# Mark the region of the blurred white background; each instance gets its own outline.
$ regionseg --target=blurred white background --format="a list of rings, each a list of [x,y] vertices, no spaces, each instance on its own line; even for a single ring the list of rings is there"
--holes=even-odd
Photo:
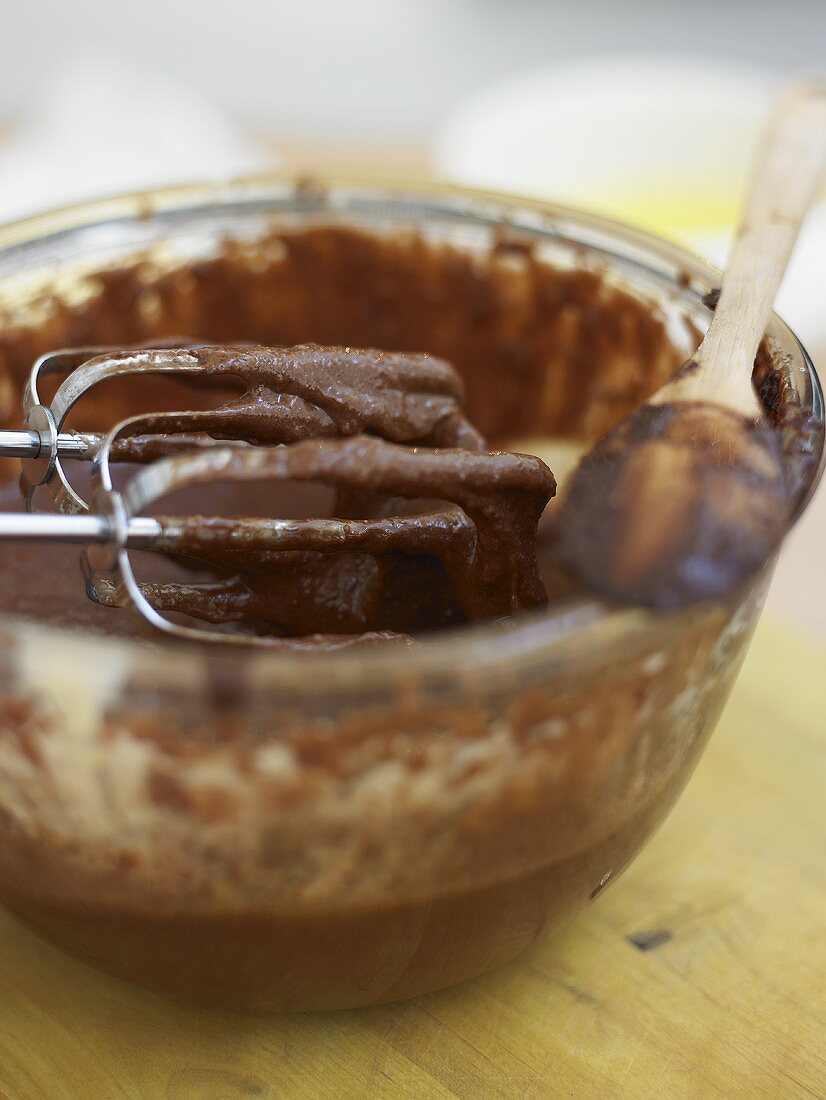
[[[348,0],[233,0],[145,0],[135,5],[109,0],[0,0],[0,220],[86,197],[154,184],[227,176],[281,162],[308,167],[346,162],[364,169],[428,172],[580,202],[675,236],[717,260],[723,259],[750,150],[773,87],[793,75],[825,74],[826,0],[690,0]],[[779,611],[826,634],[826,598],[811,596],[826,544],[826,492],[822,492],[785,549],[771,599]],[[826,313],[819,288],[826,283],[826,208],[812,219],[781,297],[781,307],[823,368],[826,363]],[[690,137],[705,159],[689,187],[674,143],[693,126]],[[571,111],[587,94],[592,102],[586,113]],[[608,106],[618,121],[606,126]]]
[[[0,44],[0,115],[17,120],[49,85],[50,73],[77,54],[128,61],[147,82],[157,75],[177,78],[223,105],[242,122],[291,140],[372,141],[425,144],[449,106],[488,82],[527,67],[619,51],[695,53],[758,62],[776,70],[817,69],[823,64],[826,35],[826,4],[821,0],[785,0],[782,4],[751,0],[559,0],[239,0],[143,0],[138,5],[106,0],[4,0]]]

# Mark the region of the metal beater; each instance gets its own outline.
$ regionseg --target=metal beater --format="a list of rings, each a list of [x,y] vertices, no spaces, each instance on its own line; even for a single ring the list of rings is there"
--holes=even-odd
[[[467,535],[468,519],[455,505],[431,506],[413,516],[382,516],[372,519],[305,519],[146,516],[138,514],[167,495],[186,486],[216,481],[282,480],[288,475],[283,458],[284,446],[259,446],[241,439],[217,440],[201,430],[210,413],[192,410],[156,413],[126,418],[104,434],[63,430],[68,416],[80,400],[103,381],[137,375],[161,375],[202,380],[204,372],[192,347],[166,347],[128,351],[83,347],[50,352],[35,362],[23,395],[24,429],[0,431],[0,457],[22,458],[21,489],[28,513],[0,515],[0,539],[42,540],[84,545],[82,562],[88,596],[102,605],[134,608],[153,629],[175,637],[228,645],[267,646],[278,640],[251,634],[220,632],[208,626],[187,626],[160,613],[148,597],[152,587],[137,581],[129,551],[146,550],[186,553],[197,539],[224,540],[226,545],[253,550],[347,550],[380,537],[390,549],[404,547],[411,536],[441,538]],[[92,491],[88,502],[71,482],[63,464],[68,460],[91,462]],[[115,489],[111,465],[124,460],[147,463],[121,488]],[[62,378],[50,403],[41,400],[44,378]],[[57,511],[41,512],[37,502],[45,486]],[[340,440],[317,440],[317,447],[342,445]],[[138,437],[144,444],[136,450],[133,442]]]

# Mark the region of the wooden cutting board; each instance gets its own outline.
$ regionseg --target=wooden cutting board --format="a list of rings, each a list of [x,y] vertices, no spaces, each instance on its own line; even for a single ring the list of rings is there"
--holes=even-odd
[[[289,1017],[244,1015],[182,1007],[97,974],[44,944],[6,915],[0,915],[0,1096],[5,1100],[289,1098],[586,1098],[805,1098],[826,1096],[824,1036],[824,913],[826,909],[826,649],[767,622],[761,625],[737,687],[713,741],[675,811],[631,869],[583,916],[508,967],[465,986],[402,1004],[350,1013]]]

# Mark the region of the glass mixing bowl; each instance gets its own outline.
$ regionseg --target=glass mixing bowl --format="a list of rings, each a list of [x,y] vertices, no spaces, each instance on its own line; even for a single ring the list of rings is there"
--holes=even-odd
[[[617,878],[672,805],[709,737],[739,668],[770,578],[771,566],[729,601],[664,615],[614,608],[577,594],[515,620],[435,634],[414,648],[391,646],[310,655],[224,650],[64,629],[4,613],[0,629],[0,899],[35,929],[101,969],[155,989],[204,1001],[258,1008],[314,1009],[353,1006],[413,996],[472,977],[515,956],[561,918],[584,906]],[[23,315],[31,323],[56,292],[81,302],[84,273],[151,254],[155,268],[201,262],[230,238],[242,248],[279,226],[344,225],[380,235],[416,230],[425,241],[473,254],[506,232],[561,269],[590,269],[660,311],[668,326],[670,363],[681,362],[709,318],[702,297],[718,283],[716,272],[671,245],[606,221],[550,205],[443,187],[304,183],[270,178],[122,197],[40,217],[0,230],[0,352]],[[804,412],[822,416],[822,395],[810,361],[791,332],[775,317],[770,330],[775,356]],[[822,469],[823,435],[814,428],[812,462],[798,498],[799,515]],[[152,315],[151,278],[144,299],[122,305]],[[90,326],[82,337],[105,342],[113,335]],[[585,415],[581,435],[601,427]],[[517,374],[503,383],[519,396]]]

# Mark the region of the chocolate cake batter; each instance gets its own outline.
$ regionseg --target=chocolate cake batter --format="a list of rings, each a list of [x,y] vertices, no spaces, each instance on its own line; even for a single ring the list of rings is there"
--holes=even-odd
[[[99,387],[68,425],[99,430],[140,410],[204,407],[202,428],[215,436],[239,434],[268,444],[367,433],[398,444],[475,451],[526,435],[590,436],[626,412],[677,365],[678,357],[657,314],[589,271],[559,271],[536,259],[530,246],[514,250],[503,236],[483,257],[428,243],[414,234],[384,238],[343,228],[325,227],[298,232],[278,231],[253,245],[228,243],[216,258],[161,273],[148,262],[89,276],[79,305],[56,298],[33,303],[36,324],[16,318],[0,324],[0,375],[8,395],[7,425],[19,420],[19,390],[36,356],[49,348],[86,344],[151,344],[180,331],[223,345],[252,340],[274,347],[301,347],[278,357],[253,348],[197,351],[206,370],[232,394],[221,409],[210,408],[209,388],[177,386],[150,377]],[[279,614],[273,612],[273,593],[227,558],[210,557],[218,589],[204,588],[199,602],[170,588],[169,567],[150,570],[154,596],[165,606],[185,598],[188,610],[209,619],[228,617],[245,629],[288,635],[379,630],[405,633],[504,615],[547,601],[541,580],[526,554],[534,514],[553,490],[546,472],[535,479],[529,494],[514,485],[498,495],[501,519],[484,518],[478,500],[471,524],[463,523],[461,537],[445,537],[445,519],[428,521],[429,552],[412,554],[409,544],[378,555],[285,551],[279,563],[267,561],[268,584],[295,594],[300,575],[314,592],[313,600],[282,599]],[[3,598],[6,609],[120,634],[134,629],[128,617],[90,605],[82,590],[74,549],[35,546],[25,555],[0,544],[0,569],[9,582]],[[339,501],[320,513],[288,487],[271,497],[271,516],[337,514],[368,521],[422,507],[415,496],[406,504],[367,500],[355,484],[339,488]],[[160,450],[145,438],[119,444],[119,458],[146,462]],[[475,563],[470,571],[446,560],[447,542]],[[44,600],[42,557],[55,577]],[[356,351],[352,348],[412,349],[404,355]],[[545,585],[560,586],[552,565],[544,565]],[[302,347],[308,339],[340,349]],[[3,506],[10,506],[16,495],[11,483]],[[220,511],[199,500],[200,513]],[[538,460],[522,459],[522,467],[541,466]],[[10,484],[17,472],[8,462]],[[502,569],[490,564],[501,554]]]
[[[91,274],[82,282],[80,301],[50,298],[32,302],[32,322],[20,315],[0,320],[0,394],[4,422],[10,426],[19,418],[19,391],[36,357],[50,349],[70,346],[151,344],[171,334],[184,334],[219,344],[247,341],[286,348],[312,341],[321,345],[426,352],[451,364],[464,381],[466,414],[470,422],[493,447],[530,434],[594,439],[638,405],[680,365],[685,354],[670,343],[662,316],[634,296],[611,285],[595,271],[556,269],[536,256],[529,242],[515,251],[504,237],[482,255],[431,242],[414,233],[383,236],[334,225],[300,230],[278,229],[254,244],[228,242],[216,257],[166,270],[149,261]],[[167,387],[147,381],[102,398],[96,423],[83,419],[86,427],[104,426],[133,412],[138,391],[147,410],[169,401]]]

